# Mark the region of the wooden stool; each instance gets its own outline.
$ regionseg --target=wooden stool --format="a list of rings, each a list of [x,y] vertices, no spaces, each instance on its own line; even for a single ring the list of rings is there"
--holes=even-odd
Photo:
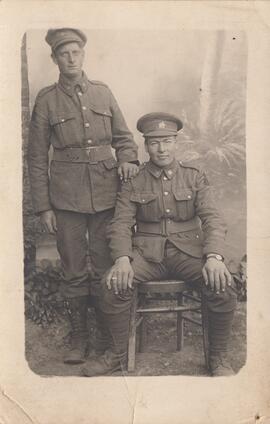
[[[166,313],[177,312],[177,342],[176,347],[178,352],[182,349],[184,341],[184,321],[189,321],[202,327],[204,356],[207,369],[209,369],[208,343],[208,328],[207,309],[205,301],[203,297],[199,298],[189,294],[194,287],[189,283],[178,280],[166,280],[162,281],[150,281],[138,284],[135,290],[133,302],[131,308],[130,327],[128,349],[128,371],[134,371],[135,367],[136,345],[136,331],[139,326],[140,331],[139,338],[139,352],[144,352],[147,340],[145,314],[154,313]],[[177,305],[172,305],[164,307],[147,307],[148,300],[146,296],[151,293],[150,301],[158,299],[155,295],[173,295],[170,299],[176,299]],[[199,314],[202,319],[196,320],[183,313],[192,311]],[[187,304],[185,300],[192,300],[197,305]],[[166,297],[157,300],[168,300],[168,296]]]

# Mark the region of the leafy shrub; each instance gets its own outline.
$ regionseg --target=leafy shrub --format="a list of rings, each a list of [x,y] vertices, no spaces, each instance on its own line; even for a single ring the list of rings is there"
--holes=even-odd
[[[184,126],[183,131],[179,133],[179,159],[186,161],[201,161],[209,173],[216,186],[226,187],[232,191],[239,188],[244,191],[245,184],[245,115],[242,103],[228,99],[218,104],[216,109],[213,113],[213,119],[209,130],[207,139],[202,141],[199,126],[199,104],[194,104],[184,110],[181,115],[184,122]]]
[[[27,318],[40,325],[43,327],[47,326],[58,321],[65,311],[64,306],[64,301],[59,291],[61,278],[60,268],[58,267],[53,268],[49,261],[47,261],[47,265],[42,268],[34,268],[28,272],[28,273],[25,277],[25,314]]]

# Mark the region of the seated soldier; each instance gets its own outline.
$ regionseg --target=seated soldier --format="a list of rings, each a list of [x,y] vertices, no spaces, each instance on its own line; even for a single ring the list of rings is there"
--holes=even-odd
[[[146,151],[151,159],[142,166],[139,173],[133,180],[123,184],[117,200],[115,214],[108,231],[112,257],[115,263],[103,279],[101,306],[103,318],[111,336],[111,343],[104,355],[88,361],[82,371],[82,375],[89,376],[109,374],[120,369],[126,361],[129,329],[130,311],[135,284],[152,280],[180,279],[196,284],[206,299],[209,316],[209,328],[210,370],[212,376],[226,376],[235,374],[227,359],[228,345],[236,302],[236,293],[232,286],[233,280],[224,262],[224,242],[226,231],[226,226],[218,210],[212,196],[212,191],[205,173],[195,166],[177,161],[175,157],[177,146],[177,133],[182,127],[181,121],[175,116],[165,113],[150,113],[140,118],[136,127],[144,134]],[[133,238],[133,228],[136,223],[136,232]]]

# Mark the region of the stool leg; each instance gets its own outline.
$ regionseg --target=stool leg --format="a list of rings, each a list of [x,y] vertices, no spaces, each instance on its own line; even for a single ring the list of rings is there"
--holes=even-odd
[[[209,333],[208,312],[207,305],[205,297],[201,293],[201,305],[202,321],[203,341],[203,346],[205,361],[205,363],[207,371],[209,371]]]
[[[130,325],[129,332],[128,353],[128,371],[134,371],[135,367],[136,346],[136,320],[137,300],[137,288],[134,288],[134,295],[131,307]]]
[[[145,349],[147,342],[147,315],[146,313],[143,317],[141,324],[139,328],[139,352],[142,353],[146,350]],[[140,296],[141,306],[144,307],[146,306],[146,296],[147,295],[143,294]]]
[[[181,310],[180,312],[179,310],[177,313],[177,351],[179,351],[183,348],[184,340],[184,321]],[[182,293],[179,293],[177,297],[177,302],[178,306],[182,306],[184,303],[184,301]]]

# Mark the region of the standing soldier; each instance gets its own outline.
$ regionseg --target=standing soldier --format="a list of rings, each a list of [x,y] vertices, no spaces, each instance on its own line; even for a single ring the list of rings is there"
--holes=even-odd
[[[120,109],[108,86],[101,82],[89,80],[82,69],[84,57],[84,46],[87,40],[85,34],[80,30],[71,28],[49,29],[46,36],[46,42],[51,46],[53,62],[58,66],[60,73],[58,82],[41,90],[37,96],[31,120],[29,142],[29,172],[35,213],[39,215],[44,228],[51,234],[56,234],[57,246],[61,259],[63,275],[62,290],[65,298],[72,329],[71,350],[64,358],[64,362],[72,364],[84,362],[88,347],[86,318],[89,292],[89,278],[87,264],[87,249],[89,248],[92,269],[91,294],[96,296],[101,276],[111,263],[105,236],[106,226],[113,215],[119,179],[127,180],[137,174],[137,147],[123,117]],[[48,155],[49,147],[53,146],[53,155],[50,170]],[[99,309],[97,305],[96,310],[97,324],[102,332],[102,324],[99,319]],[[117,160],[112,156],[111,147],[115,150]]]
[[[180,162],[175,159],[177,145],[176,136],[182,125],[181,121],[175,116],[165,113],[151,113],[139,119],[137,127],[145,136],[145,147],[151,159],[141,169],[138,175],[131,181],[123,185],[117,200],[114,219],[108,227],[112,257],[115,263],[104,278],[103,291],[100,304],[104,322],[106,322],[111,336],[111,348],[102,356],[94,360],[90,360],[82,371],[82,375],[91,376],[111,373],[119,368],[126,361],[129,326],[130,310],[133,294],[133,284],[151,280],[176,278],[196,284],[206,298],[209,319],[210,351],[210,367],[212,376],[226,376],[234,373],[227,359],[228,345],[236,302],[236,294],[232,286],[232,278],[224,262],[224,242],[226,231],[226,226],[216,207],[206,175],[198,167]],[[132,229],[136,223],[136,232],[132,241]]]

